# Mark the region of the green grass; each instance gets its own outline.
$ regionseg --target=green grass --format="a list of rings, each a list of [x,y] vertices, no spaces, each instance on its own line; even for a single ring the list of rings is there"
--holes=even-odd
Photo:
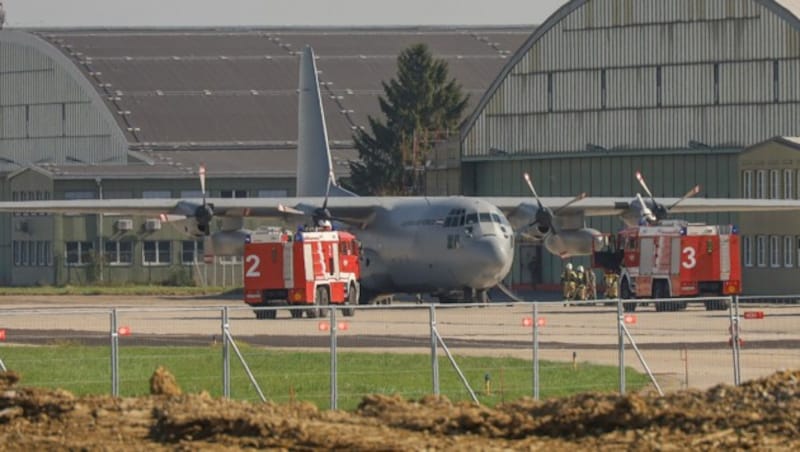
[[[50,346],[0,347],[0,357],[8,368],[22,374],[22,385],[65,389],[77,394],[110,394],[110,351],[108,347],[83,346],[66,343]],[[356,407],[364,395],[377,393],[397,394],[409,399],[416,399],[433,392],[430,356],[422,354],[364,353],[342,352],[338,356],[339,408],[349,410]],[[193,393],[205,390],[215,396],[222,394],[222,363],[220,346],[196,347],[142,347],[121,345],[119,360],[121,396],[135,396],[149,394],[149,379],[156,367],[163,365],[172,372],[185,392]],[[294,400],[310,401],[323,409],[330,406],[330,353],[265,350],[240,344],[240,349],[266,397],[281,404]],[[532,395],[532,367],[530,361],[522,359],[456,356],[457,362],[482,404],[490,406]],[[618,386],[618,371],[616,367],[581,363],[574,369],[572,364],[541,361],[540,366],[540,398],[558,397],[586,391],[615,391]],[[470,396],[445,355],[439,357],[440,392],[452,400],[470,400]],[[231,398],[257,401],[258,397],[235,354],[231,348]],[[627,368],[627,389],[634,391],[647,385],[647,377]],[[488,392],[484,382],[488,373],[490,384]]]
[[[220,287],[171,286],[163,285],[88,285],[86,286],[45,286],[23,287],[0,287],[0,296],[13,295],[135,295],[171,296],[214,295],[240,293],[242,288],[235,289]]]

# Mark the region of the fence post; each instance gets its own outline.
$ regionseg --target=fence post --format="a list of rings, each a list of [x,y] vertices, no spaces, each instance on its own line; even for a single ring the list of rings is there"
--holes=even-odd
[[[111,393],[113,397],[119,397],[119,377],[118,344],[118,333],[116,308],[112,308],[110,315],[110,328],[111,364],[110,362],[111,370]]]
[[[429,309],[430,337],[431,343],[431,361],[432,373],[433,395],[440,396],[439,375],[439,369],[437,353],[436,324],[436,313],[434,304],[430,304]]]
[[[733,362],[732,360],[733,367],[734,385],[739,386],[741,383],[740,350],[739,343],[740,339],[739,332],[739,301],[738,296],[733,296],[731,301],[730,314],[730,329],[731,343]]]
[[[221,321],[222,345],[222,370],[223,398],[230,398],[230,371],[229,332],[229,326],[228,307],[223,307],[221,311],[222,316]]]
[[[330,409],[334,410],[338,409],[338,386],[337,382],[338,378],[337,359],[337,330],[336,309],[331,307],[330,312]]]
[[[539,352],[538,329],[539,328],[538,321],[538,302],[534,301],[533,304],[533,373],[533,394],[534,400],[539,400],[540,377],[539,372]]]
[[[621,297],[617,297],[617,318],[618,340],[619,391],[623,396],[626,391],[625,360],[625,340],[623,327],[624,323],[624,314],[622,301]]]

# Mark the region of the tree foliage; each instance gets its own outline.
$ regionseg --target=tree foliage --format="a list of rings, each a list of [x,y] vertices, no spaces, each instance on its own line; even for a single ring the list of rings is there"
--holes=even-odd
[[[446,60],[434,58],[426,44],[415,44],[404,50],[398,57],[398,71],[396,77],[388,82],[383,82],[384,95],[379,97],[379,105],[385,119],[369,118],[369,131],[357,130],[353,137],[361,160],[350,163],[351,175],[349,187],[358,193],[368,195],[419,194],[420,186],[414,182],[424,178],[425,162],[429,159],[433,140],[457,127],[466,106],[468,99],[455,79],[450,79]]]

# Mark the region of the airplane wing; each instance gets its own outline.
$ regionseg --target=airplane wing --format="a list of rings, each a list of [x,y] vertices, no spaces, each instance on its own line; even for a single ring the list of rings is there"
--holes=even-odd
[[[691,198],[682,200],[678,205],[670,208],[670,213],[701,213],[734,212],[780,211],[800,211],[800,200],[781,200],[730,198]],[[610,216],[616,216],[626,214],[631,208],[631,202],[630,198],[606,197],[587,197],[559,210],[559,215]],[[536,207],[536,203],[530,198],[513,197],[485,197],[484,200],[495,205],[508,215],[513,216],[527,205]],[[558,209],[572,199],[568,197],[540,197],[544,205],[553,209]],[[673,205],[681,198],[662,198],[658,200],[665,205]]]
[[[0,212],[50,213],[73,214],[110,214],[147,216],[158,217],[163,215],[192,217],[203,204],[203,199],[180,199],[161,198],[155,199],[60,200],[0,202]],[[206,203],[211,206],[215,217],[257,217],[278,218],[292,213],[310,215],[325,202],[324,197],[309,197],[307,198],[207,198]],[[363,225],[374,217],[376,210],[387,203],[387,198],[363,197],[328,198],[328,208],[337,220],[356,225]]]

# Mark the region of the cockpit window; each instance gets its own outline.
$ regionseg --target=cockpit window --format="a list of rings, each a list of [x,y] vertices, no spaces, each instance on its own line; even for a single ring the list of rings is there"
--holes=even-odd
[[[492,221],[491,217],[489,213],[481,213],[479,214],[480,220],[480,222],[485,223],[491,223]]]
[[[504,223],[499,215],[495,213],[493,213],[491,214],[493,222],[500,224],[504,224]]]
[[[466,225],[474,224],[478,222],[478,217],[477,213],[471,213],[467,215],[466,216],[466,220],[465,218]]]

